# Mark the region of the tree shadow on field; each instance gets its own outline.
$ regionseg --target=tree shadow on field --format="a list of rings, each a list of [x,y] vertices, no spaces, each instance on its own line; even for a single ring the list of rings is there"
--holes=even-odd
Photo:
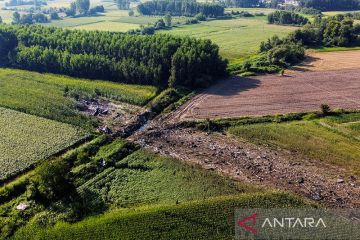
[[[255,78],[249,77],[233,76],[227,79],[221,80],[216,84],[209,88],[205,90],[205,93],[212,95],[227,96],[231,96],[236,95],[242,92],[259,87],[261,83],[261,81]]]
[[[315,65],[311,64],[322,59],[319,58],[311,56],[307,56],[305,60],[299,64],[291,67],[291,68],[288,69],[296,71],[305,72],[312,71],[312,68],[314,68],[314,66]]]

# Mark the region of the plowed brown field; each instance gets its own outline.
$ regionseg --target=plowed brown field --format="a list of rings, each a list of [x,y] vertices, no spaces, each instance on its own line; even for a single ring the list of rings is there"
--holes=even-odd
[[[175,114],[175,118],[184,119],[195,118],[199,119],[227,117],[254,116],[281,114],[292,112],[298,112],[319,110],[320,105],[324,103],[329,105],[333,108],[360,109],[360,51],[351,51],[347,52],[311,53],[308,59],[305,63],[286,72],[286,76],[272,75],[268,75],[252,77],[235,77],[222,81],[201,93],[179,109]]]

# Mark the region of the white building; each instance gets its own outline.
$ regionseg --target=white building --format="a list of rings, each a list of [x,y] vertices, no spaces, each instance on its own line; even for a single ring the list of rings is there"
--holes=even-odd
[[[297,0],[285,0],[284,3],[284,5],[299,6],[299,1]]]

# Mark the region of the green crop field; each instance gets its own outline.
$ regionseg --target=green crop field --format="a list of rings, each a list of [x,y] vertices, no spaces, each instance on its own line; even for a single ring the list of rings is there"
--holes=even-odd
[[[113,32],[125,32],[130,30],[139,28],[141,24],[142,25],[154,24],[158,19],[162,18],[162,16],[128,16],[128,11],[122,10],[112,9],[108,9],[105,13],[100,14],[96,16],[87,17],[71,18],[65,18],[62,20],[55,20],[49,23],[44,24],[42,25],[73,29],[86,30],[112,31]],[[186,21],[186,17],[172,17],[173,24],[183,23]]]
[[[123,102],[139,105],[143,105],[156,95],[157,91],[156,87],[113,83],[114,82],[80,79],[60,75],[48,74],[42,74],[28,71],[9,69],[0,69],[0,106],[47,118],[80,126],[88,126],[93,124],[95,120],[79,113],[76,107],[75,99],[63,96],[66,86],[70,92],[72,91],[81,94],[100,96],[109,98]]]
[[[343,167],[358,175],[360,174],[360,149],[359,145],[360,139],[360,113],[354,113],[328,117],[322,119],[297,121],[285,123],[254,124],[250,125],[236,126],[230,128],[229,133],[256,143],[264,143],[290,150],[309,157],[313,157],[329,163]]]
[[[125,158],[117,161],[114,167],[110,167],[105,171],[91,179],[82,185],[79,189],[88,189],[110,202],[113,206],[122,207],[130,207],[135,205],[152,204],[172,204],[197,199],[203,199],[215,196],[229,195],[251,190],[224,178],[198,168],[185,165],[173,159],[162,157],[145,150],[139,150]],[[117,141],[100,150],[95,159],[106,159],[106,156],[100,156],[110,152],[112,148],[118,149],[118,145],[123,143]]]
[[[124,210],[114,210],[98,217],[93,217],[83,221],[74,224],[64,223],[59,223],[52,228],[47,229],[41,228],[36,225],[30,224],[17,232],[14,238],[23,240],[30,239],[96,239],[119,239],[120,235],[122,239],[227,239],[233,239],[234,235],[234,212],[236,208],[271,208],[294,207],[303,207],[307,205],[302,200],[284,193],[269,192],[260,194],[243,194],[239,196],[229,196],[181,204],[174,206],[150,206],[139,208]]]
[[[116,236],[122,236],[126,239],[139,239],[145,236],[151,239],[185,239],[189,237],[197,239],[203,233],[205,238],[214,233],[227,238],[233,235],[233,223],[234,209],[242,207],[292,207],[308,205],[302,198],[288,194],[252,186],[246,185],[208,171],[196,166],[188,165],[178,160],[158,155],[137,147],[129,142],[119,139],[111,140],[105,136],[101,136],[64,155],[64,160],[75,163],[70,173],[79,194],[84,197],[80,202],[54,204],[54,208],[45,209],[34,201],[32,207],[21,213],[12,209],[22,202],[26,201],[26,188],[37,169],[0,189],[0,199],[4,204],[0,205],[0,227],[0,237],[6,238],[19,228],[14,239],[43,239],[46,234],[46,239],[69,239],[72,233],[72,239],[89,239],[90,234],[95,239],[112,239]],[[74,218],[73,212],[79,205],[86,210],[84,217],[74,219],[75,224],[62,223]],[[83,232],[84,226],[89,227],[88,235]],[[195,231],[187,231],[190,224]],[[110,227],[114,230],[110,231],[106,226]],[[71,206],[76,206],[72,211]],[[24,220],[23,215],[28,216]],[[98,217],[89,217],[94,215]]]
[[[257,52],[259,48],[260,43],[275,35],[282,37],[286,36],[290,32],[295,30],[297,28],[290,26],[283,26],[267,24],[266,17],[252,17],[250,18],[241,18],[226,20],[217,20],[202,22],[199,24],[178,26],[169,31],[159,31],[162,33],[166,33],[181,36],[190,36],[205,39],[210,39],[220,47],[220,52],[222,56],[231,60],[246,57]]]
[[[0,180],[4,180],[13,175],[26,169],[36,162],[44,159],[74,144],[88,135],[85,132],[79,128],[66,124],[22,113],[7,109],[0,108],[0,125],[1,129],[0,134],[0,153],[1,151],[0,160]]]

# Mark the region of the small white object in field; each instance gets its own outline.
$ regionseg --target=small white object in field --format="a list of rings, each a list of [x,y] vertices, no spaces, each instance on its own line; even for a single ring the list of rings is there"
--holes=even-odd
[[[21,203],[16,207],[17,210],[21,210],[21,211],[25,210],[30,206],[25,203]]]

